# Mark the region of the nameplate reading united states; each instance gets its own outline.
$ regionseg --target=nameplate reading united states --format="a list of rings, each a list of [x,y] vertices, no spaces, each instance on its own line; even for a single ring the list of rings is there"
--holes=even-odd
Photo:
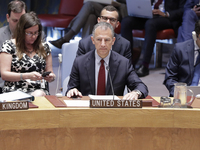
[[[90,108],[142,108],[142,100],[96,100],[90,99]]]
[[[28,101],[18,101],[14,102],[0,102],[0,111],[11,110],[24,110],[29,109],[29,105]]]

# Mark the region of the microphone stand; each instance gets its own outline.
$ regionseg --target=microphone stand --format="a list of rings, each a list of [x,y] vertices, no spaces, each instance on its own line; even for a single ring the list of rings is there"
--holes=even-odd
[[[113,101],[114,99],[114,91],[112,82],[110,73],[109,68],[109,66],[106,66],[106,70],[108,71],[108,74],[111,86],[113,97]]]

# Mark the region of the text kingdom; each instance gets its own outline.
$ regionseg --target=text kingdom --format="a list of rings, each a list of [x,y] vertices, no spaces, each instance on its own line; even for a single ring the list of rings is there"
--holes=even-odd
[[[20,101],[22,102],[18,101],[20,102],[6,102],[0,103],[0,110],[21,110],[28,109],[29,108],[28,101]]]

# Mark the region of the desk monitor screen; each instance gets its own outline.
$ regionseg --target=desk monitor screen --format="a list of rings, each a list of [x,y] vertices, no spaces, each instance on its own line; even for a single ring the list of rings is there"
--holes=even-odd
[[[187,89],[191,89],[193,91],[194,95],[194,97],[199,94],[200,94],[200,86],[187,86]],[[190,96],[192,94],[189,92],[187,92],[188,96]]]
[[[151,1],[152,0],[126,0],[127,6],[128,15],[131,16],[145,18],[153,18],[152,10]]]

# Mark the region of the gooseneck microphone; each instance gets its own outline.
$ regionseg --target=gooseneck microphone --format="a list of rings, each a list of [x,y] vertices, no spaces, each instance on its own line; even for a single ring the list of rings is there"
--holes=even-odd
[[[111,86],[113,97],[113,101],[114,99],[114,94],[115,96],[114,91],[112,81],[109,69],[109,66],[106,66],[106,70],[108,71],[108,74]]]

